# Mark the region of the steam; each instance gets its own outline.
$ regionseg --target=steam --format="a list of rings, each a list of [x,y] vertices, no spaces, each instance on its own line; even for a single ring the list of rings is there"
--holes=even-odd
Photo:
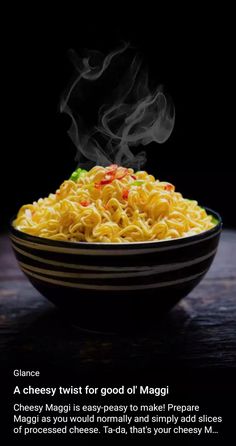
[[[110,94],[110,99],[98,109],[98,123],[88,126],[82,118],[82,112],[77,110],[86,98],[86,90],[98,83],[101,88],[101,81],[109,86],[109,81],[116,79],[117,75],[117,60],[130,46],[125,42],[120,48],[105,56],[96,51],[88,51],[86,57],[80,58],[74,51],[70,51],[71,58],[76,70],[76,77],[62,97],[60,111],[67,114],[71,119],[71,126],[68,132],[70,137],[77,149],[76,159],[84,166],[91,167],[96,164],[105,166],[113,163],[138,169],[145,163],[146,159],[145,151],[134,154],[131,148],[142,145],[144,146],[152,142],[163,143],[169,138],[174,126],[175,114],[173,105],[167,101],[161,87],[157,87],[154,91],[150,91],[147,72],[142,67],[142,61],[137,55],[133,58],[128,68]]]

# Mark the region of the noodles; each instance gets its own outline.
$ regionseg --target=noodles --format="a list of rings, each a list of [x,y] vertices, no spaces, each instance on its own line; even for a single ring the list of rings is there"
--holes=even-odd
[[[70,179],[65,181],[55,193],[44,199],[40,199],[32,204],[22,206],[13,224],[19,230],[32,235],[57,240],[77,242],[109,242],[116,243],[164,240],[194,235],[212,228],[215,224],[212,216],[208,215],[204,209],[198,206],[197,202],[183,198],[181,194],[176,192],[173,185],[167,182],[161,182],[144,171],[135,172],[130,168],[125,168],[112,165],[106,168],[98,166],[93,167],[89,172],[79,169],[73,173]]]

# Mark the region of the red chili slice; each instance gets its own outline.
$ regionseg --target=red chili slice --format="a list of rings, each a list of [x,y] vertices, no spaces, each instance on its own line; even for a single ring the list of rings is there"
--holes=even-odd
[[[112,175],[107,175],[97,184],[104,185],[111,183],[114,179],[114,176]]]
[[[108,172],[105,176],[100,182],[96,183],[95,184],[95,188],[100,189],[102,185],[104,185],[108,184],[112,182],[114,178],[114,175],[112,174],[108,174]]]
[[[166,185],[165,185],[164,189],[169,191],[174,190],[174,186],[170,184]]]
[[[86,207],[91,203],[89,201],[85,200],[83,201],[81,201],[80,204],[85,207]]]
[[[109,166],[109,170],[105,173],[104,177],[99,183],[95,183],[95,188],[99,189],[100,187],[104,185],[109,184],[115,179],[121,180],[123,178],[127,175],[128,171],[128,169],[126,168],[121,168],[119,169],[119,173],[117,173],[118,167],[115,163],[114,165]]]
[[[117,173],[115,178],[119,180],[125,177],[128,173],[128,169],[126,168],[121,168],[118,174]]]
[[[125,189],[126,190],[123,190],[122,194],[122,198],[126,200],[127,198],[128,200],[129,190]]]
[[[127,174],[127,171],[126,173],[120,174],[120,175],[115,177],[114,179],[120,180],[124,178]]]

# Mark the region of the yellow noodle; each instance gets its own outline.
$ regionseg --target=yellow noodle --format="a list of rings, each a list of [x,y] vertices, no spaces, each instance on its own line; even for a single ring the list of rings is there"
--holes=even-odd
[[[13,224],[19,230],[32,235],[51,239],[77,242],[81,241],[105,243],[109,242],[116,243],[160,240],[184,237],[197,234],[212,228],[215,224],[211,216],[194,201],[183,198],[181,194],[176,192],[174,188],[170,183],[159,181],[145,171],[135,172],[131,169],[124,170],[121,166],[116,169],[116,175],[109,184],[100,184],[110,171],[111,167],[94,166],[90,171],[83,175],[81,175],[77,181],[65,180],[55,194],[51,194],[47,197],[31,204],[22,206]],[[126,173],[122,178],[122,172]]]

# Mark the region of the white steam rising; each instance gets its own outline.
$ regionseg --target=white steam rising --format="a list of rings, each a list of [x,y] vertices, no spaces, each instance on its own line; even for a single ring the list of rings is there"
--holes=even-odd
[[[129,45],[125,42],[122,47],[105,56],[95,51],[88,51],[86,57],[80,59],[75,52],[71,51],[72,60],[77,72],[76,77],[61,100],[60,111],[68,114],[72,122],[68,133],[77,149],[77,154],[76,158],[80,164],[89,167],[96,164],[105,166],[113,163],[138,169],[145,163],[146,155],[144,151],[134,154],[130,148],[141,145],[146,145],[152,142],[163,143],[168,139],[174,127],[175,115],[173,105],[168,102],[160,87],[151,92],[148,83],[148,74],[141,68],[142,62],[138,56],[134,57],[125,73],[120,79],[118,85],[111,93],[112,103],[106,103],[99,108],[98,115],[98,123],[91,128],[86,127],[81,114],[75,111],[73,104],[79,103],[88,85],[100,81],[109,70],[110,77],[117,75],[116,69],[117,65],[113,62],[126,51]]]

